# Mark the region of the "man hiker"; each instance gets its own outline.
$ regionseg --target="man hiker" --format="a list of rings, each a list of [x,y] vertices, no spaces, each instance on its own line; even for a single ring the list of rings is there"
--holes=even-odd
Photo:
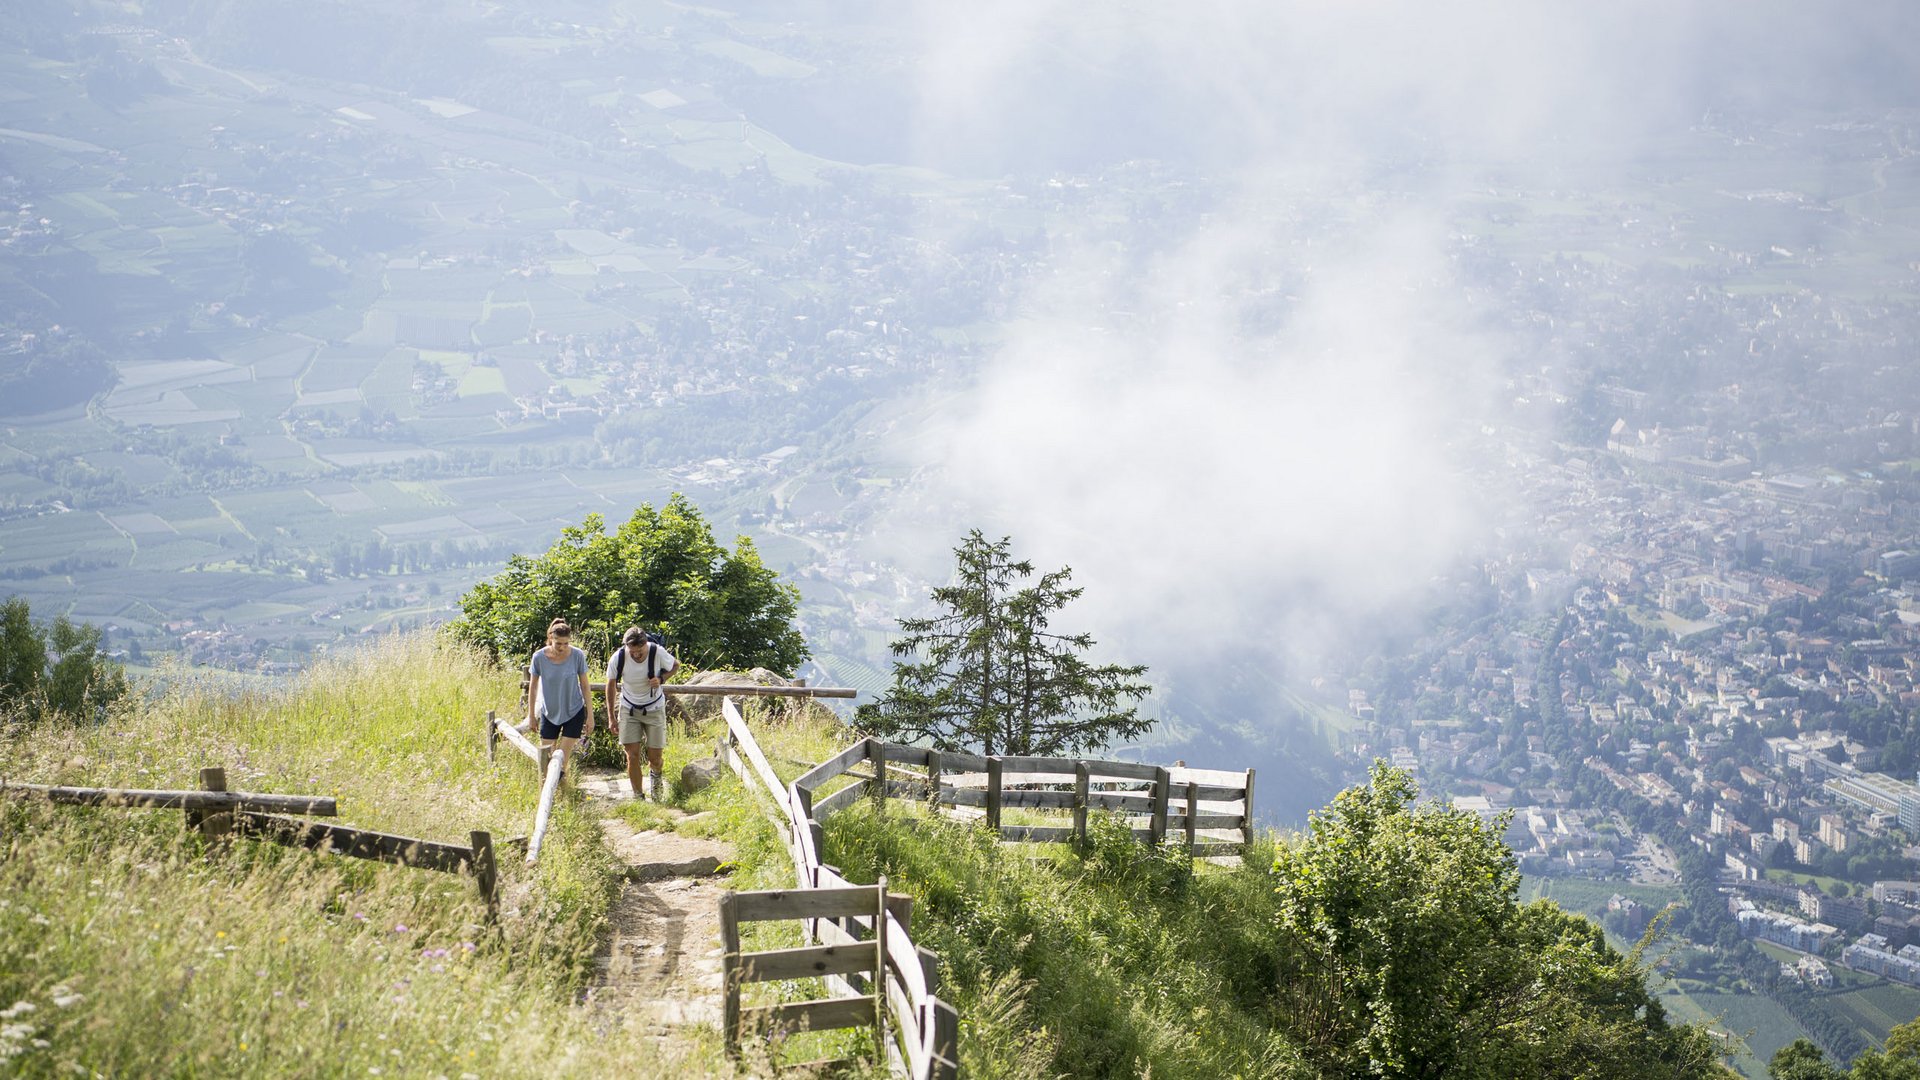
[[[623,645],[608,662],[605,693],[611,726],[617,721],[617,732],[626,758],[628,775],[634,796],[663,802],[662,758],[666,740],[666,697],[662,685],[678,666],[676,658],[637,626],[624,631]],[[644,747],[651,785],[643,792],[641,770],[641,751]]]
[[[592,734],[593,716],[589,704],[590,686],[588,658],[584,651],[571,645],[571,627],[565,620],[557,618],[549,625],[546,646],[534,652],[527,668],[529,683],[527,695],[529,729],[537,722],[542,747],[559,747],[567,756],[570,764],[575,746]]]

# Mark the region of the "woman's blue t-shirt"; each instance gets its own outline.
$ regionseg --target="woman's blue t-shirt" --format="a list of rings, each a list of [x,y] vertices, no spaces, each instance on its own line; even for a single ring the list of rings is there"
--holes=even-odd
[[[581,690],[581,679],[588,671],[586,652],[577,647],[569,645],[569,655],[559,662],[551,659],[544,648],[535,651],[529,665],[529,676],[538,678],[540,698],[539,715],[550,719],[557,724],[566,722],[586,707]]]

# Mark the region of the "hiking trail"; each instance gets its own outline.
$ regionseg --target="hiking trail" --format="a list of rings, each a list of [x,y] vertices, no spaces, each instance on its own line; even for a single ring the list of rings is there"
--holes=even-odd
[[[611,850],[627,870],[609,915],[612,930],[595,959],[597,973],[584,1001],[609,1027],[630,1021],[646,1025],[663,1038],[671,1028],[685,1024],[722,1024],[722,953],[717,900],[727,887],[721,874],[734,855],[730,846],[717,840],[658,831],[640,831],[617,815],[617,808],[632,797],[625,773],[612,768],[585,766],[577,778],[585,812],[595,815]],[[663,808],[679,822],[696,816],[670,806]]]

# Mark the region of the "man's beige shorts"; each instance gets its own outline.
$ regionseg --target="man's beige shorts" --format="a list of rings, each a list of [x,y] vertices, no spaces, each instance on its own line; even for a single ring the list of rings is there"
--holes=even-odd
[[[624,701],[619,705],[618,720],[619,741],[624,745],[643,744],[647,749],[663,750],[666,745],[666,716],[664,708],[644,712],[632,709]]]

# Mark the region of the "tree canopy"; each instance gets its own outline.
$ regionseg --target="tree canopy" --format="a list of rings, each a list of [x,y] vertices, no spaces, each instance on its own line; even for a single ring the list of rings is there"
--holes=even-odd
[[[954,581],[931,592],[941,614],[900,620],[904,636],[891,643],[896,660],[893,684],[880,701],[857,710],[855,726],[878,736],[923,741],[943,750],[980,748],[986,754],[1057,755],[1097,747],[1114,738],[1136,737],[1152,726],[1130,703],[1148,694],[1143,665],[1093,665],[1085,659],[1096,643],[1089,633],[1064,634],[1051,628],[1053,615],[1084,592],[1068,585],[1072,572],[1066,567],[1041,575],[1034,584],[1016,588],[1016,582],[1035,575],[1032,562],[1012,559],[1010,537],[991,543],[976,528],[957,548]]]
[[[1470,813],[1435,803],[1415,805],[1416,788],[1407,773],[1376,763],[1369,784],[1346,790],[1313,817],[1306,837],[1278,849],[1274,864],[1282,930],[1295,942],[1280,978],[1280,1015],[1324,1076],[1397,1078],[1724,1077],[1714,1044],[1700,1028],[1668,1025],[1662,1006],[1648,994],[1638,952],[1624,957],[1607,944],[1600,927],[1547,901],[1518,905],[1520,873],[1499,832]]]
[[[612,534],[598,513],[565,530],[542,556],[514,555],[500,574],[476,585],[461,598],[462,617],[449,624],[449,632],[502,658],[519,658],[539,645],[552,618],[564,617],[573,625],[577,642],[599,657],[608,656],[626,627],[637,625],[662,632],[680,659],[701,667],[762,667],[788,674],[809,655],[795,623],[799,592],[764,566],[750,538],[739,536],[732,551],[717,543],[700,511],[678,492],[659,510],[645,503]]]
[[[1883,1050],[1867,1050],[1853,1059],[1849,1068],[1843,1069],[1827,1062],[1821,1049],[1808,1039],[1801,1038],[1776,1052],[1769,1064],[1769,1080],[1920,1080],[1920,1018],[1894,1026],[1890,1031]]]
[[[56,617],[50,627],[43,627],[33,620],[28,602],[15,596],[0,606],[0,700],[8,709],[44,713],[71,719],[96,717],[104,708],[125,694],[127,685],[123,669],[100,650],[103,634],[98,626],[70,621],[64,614]]]

